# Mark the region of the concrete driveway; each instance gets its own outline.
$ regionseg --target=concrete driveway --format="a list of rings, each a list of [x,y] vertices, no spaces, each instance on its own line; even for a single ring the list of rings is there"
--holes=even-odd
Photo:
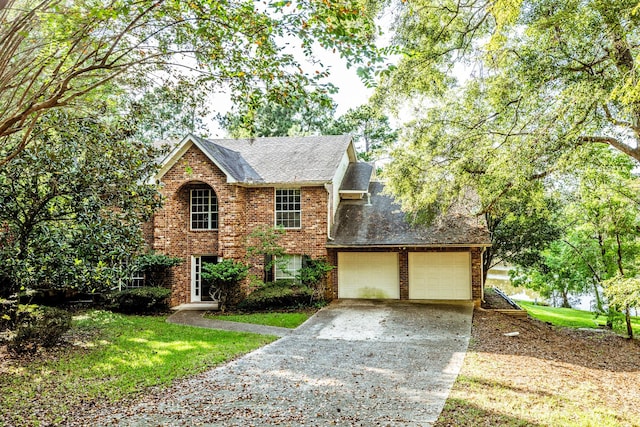
[[[429,425],[437,419],[461,365],[469,341],[472,312],[472,305],[435,305],[395,302],[341,301],[323,309],[293,333],[242,358],[192,379],[183,381],[170,388],[161,398],[151,397],[130,408],[118,408],[97,423],[138,426],[161,425],[219,425],[223,426],[286,425],[322,426]]]

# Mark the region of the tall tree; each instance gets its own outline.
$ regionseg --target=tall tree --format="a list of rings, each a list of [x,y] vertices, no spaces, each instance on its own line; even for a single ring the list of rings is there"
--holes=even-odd
[[[152,146],[131,137],[135,130],[125,121],[111,119],[108,110],[99,110],[90,115],[69,114],[59,110],[44,113],[32,131],[32,143],[14,157],[9,166],[0,170],[0,291],[4,295],[20,290],[41,289],[72,290],[87,292],[107,289],[116,285],[126,274],[123,268],[142,248],[141,223],[149,218],[160,202],[159,194],[154,186],[147,183],[156,171],[154,160],[157,154]]]
[[[525,272],[525,283],[535,283],[531,278],[538,277],[551,289],[559,290],[570,285],[572,290],[591,291],[596,297],[596,309],[602,312],[604,303],[599,292],[599,287],[603,287],[611,301],[624,301],[619,292],[637,282],[626,280],[635,278],[640,270],[637,260],[640,253],[640,239],[637,233],[640,228],[639,197],[640,180],[632,173],[635,163],[622,154],[613,152],[606,146],[588,148],[590,163],[585,162],[564,179],[564,206],[562,220],[564,232],[552,246],[553,251],[540,252],[542,261]],[[629,307],[624,305],[618,308],[628,312]],[[609,282],[613,283],[613,287],[605,286]],[[617,288],[621,282],[625,285]]]
[[[271,104],[266,95],[256,101],[257,106],[247,106],[228,113],[218,119],[220,124],[232,137],[242,137],[257,136],[261,137],[278,136],[326,135],[352,134],[356,144],[360,150],[359,157],[366,161],[380,160],[388,154],[397,138],[397,131],[392,128],[388,117],[372,106],[365,104],[349,110],[342,116],[336,117],[337,105],[330,95],[323,90],[312,92],[306,97],[295,100],[287,105]]]
[[[370,3],[360,0],[341,0],[321,2],[309,0],[257,3],[251,0],[97,0],[78,0],[71,2],[55,0],[6,0],[0,10],[0,167],[19,154],[33,139],[33,131],[47,110],[62,108],[104,96],[99,90],[110,84],[153,87],[154,76],[176,76],[177,81],[188,78],[204,90],[215,88],[229,92],[236,103],[245,102],[257,88],[273,85],[283,89],[273,93],[273,103],[299,95],[309,84],[318,84],[323,72],[303,72],[299,62],[282,47],[293,38],[301,45],[305,54],[312,59],[314,46],[337,50],[353,65],[369,60],[375,65],[381,58],[373,43],[377,28],[374,22],[375,10],[365,6]]]
[[[640,159],[640,112],[638,98],[638,70],[634,60],[640,53],[637,2],[610,0],[577,1],[499,0],[488,5],[483,1],[472,0],[468,2],[417,0],[398,6],[395,43],[404,53],[395,72],[380,85],[376,98],[383,104],[398,104],[403,99],[424,100],[415,111],[415,131],[406,135],[409,141],[417,141],[424,128],[435,127],[444,135],[444,142],[435,142],[425,163],[432,164],[434,159],[464,163],[465,169],[498,175],[505,186],[511,186],[520,181],[542,178],[552,171],[569,165],[583,145],[605,143],[636,160]],[[464,64],[471,73],[466,80],[458,80],[461,68],[457,64]],[[495,193],[502,194],[502,187]]]

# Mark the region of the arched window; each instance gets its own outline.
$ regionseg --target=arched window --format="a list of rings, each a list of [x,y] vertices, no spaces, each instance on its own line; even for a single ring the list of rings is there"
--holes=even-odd
[[[190,189],[190,228],[193,230],[213,230],[218,229],[218,208],[217,197],[214,191],[210,188],[203,188],[199,189]]]

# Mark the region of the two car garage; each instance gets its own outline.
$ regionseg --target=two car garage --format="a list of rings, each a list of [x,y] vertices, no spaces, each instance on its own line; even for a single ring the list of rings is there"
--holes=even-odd
[[[472,272],[471,251],[461,251],[389,252],[353,252],[341,251],[337,253],[337,266],[338,298],[375,299],[455,300],[472,300]],[[408,295],[402,295],[401,282],[408,282]]]

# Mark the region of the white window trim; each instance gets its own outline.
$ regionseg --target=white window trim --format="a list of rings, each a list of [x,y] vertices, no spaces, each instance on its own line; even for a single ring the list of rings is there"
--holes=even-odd
[[[223,259],[215,255],[207,254],[201,254],[197,255],[191,255],[191,279],[190,286],[191,302],[202,302],[202,278],[201,274],[202,266],[202,258],[209,257],[216,257],[218,263]]]
[[[138,288],[145,287],[146,285],[146,277],[144,273],[140,271],[134,271],[131,276],[130,279],[130,285],[127,287],[134,288]],[[136,281],[140,281],[142,283],[136,286]]]
[[[219,212],[218,207],[219,209],[217,195],[212,188],[195,188],[190,190],[189,195],[189,205],[190,209],[189,222],[189,227],[190,231],[212,231],[218,230],[219,222],[219,216],[216,221],[217,228],[212,227],[212,225],[214,214],[217,216]],[[209,191],[208,211],[208,224],[207,228],[193,228],[193,191],[202,191],[204,190]],[[216,199],[216,209],[214,212],[212,209],[212,201],[214,196]]]
[[[274,223],[275,227],[281,227],[286,230],[291,230],[302,229],[302,189],[298,187],[299,188],[274,188]],[[278,223],[277,214],[279,212],[277,209],[277,192],[285,190],[298,190],[299,194],[300,202],[300,209],[296,211],[279,211],[282,212],[299,212],[299,221],[300,225],[296,227],[287,227]]]
[[[302,255],[296,254],[292,254],[288,255],[284,255],[282,260],[287,262],[287,270],[280,270],[278,261],[276,256],[274,258],[274,280],[291,279],[296,279],[296,275],[302,267]],[[289,270],[290,265],[292,260],[294,263],[293,269]]]

